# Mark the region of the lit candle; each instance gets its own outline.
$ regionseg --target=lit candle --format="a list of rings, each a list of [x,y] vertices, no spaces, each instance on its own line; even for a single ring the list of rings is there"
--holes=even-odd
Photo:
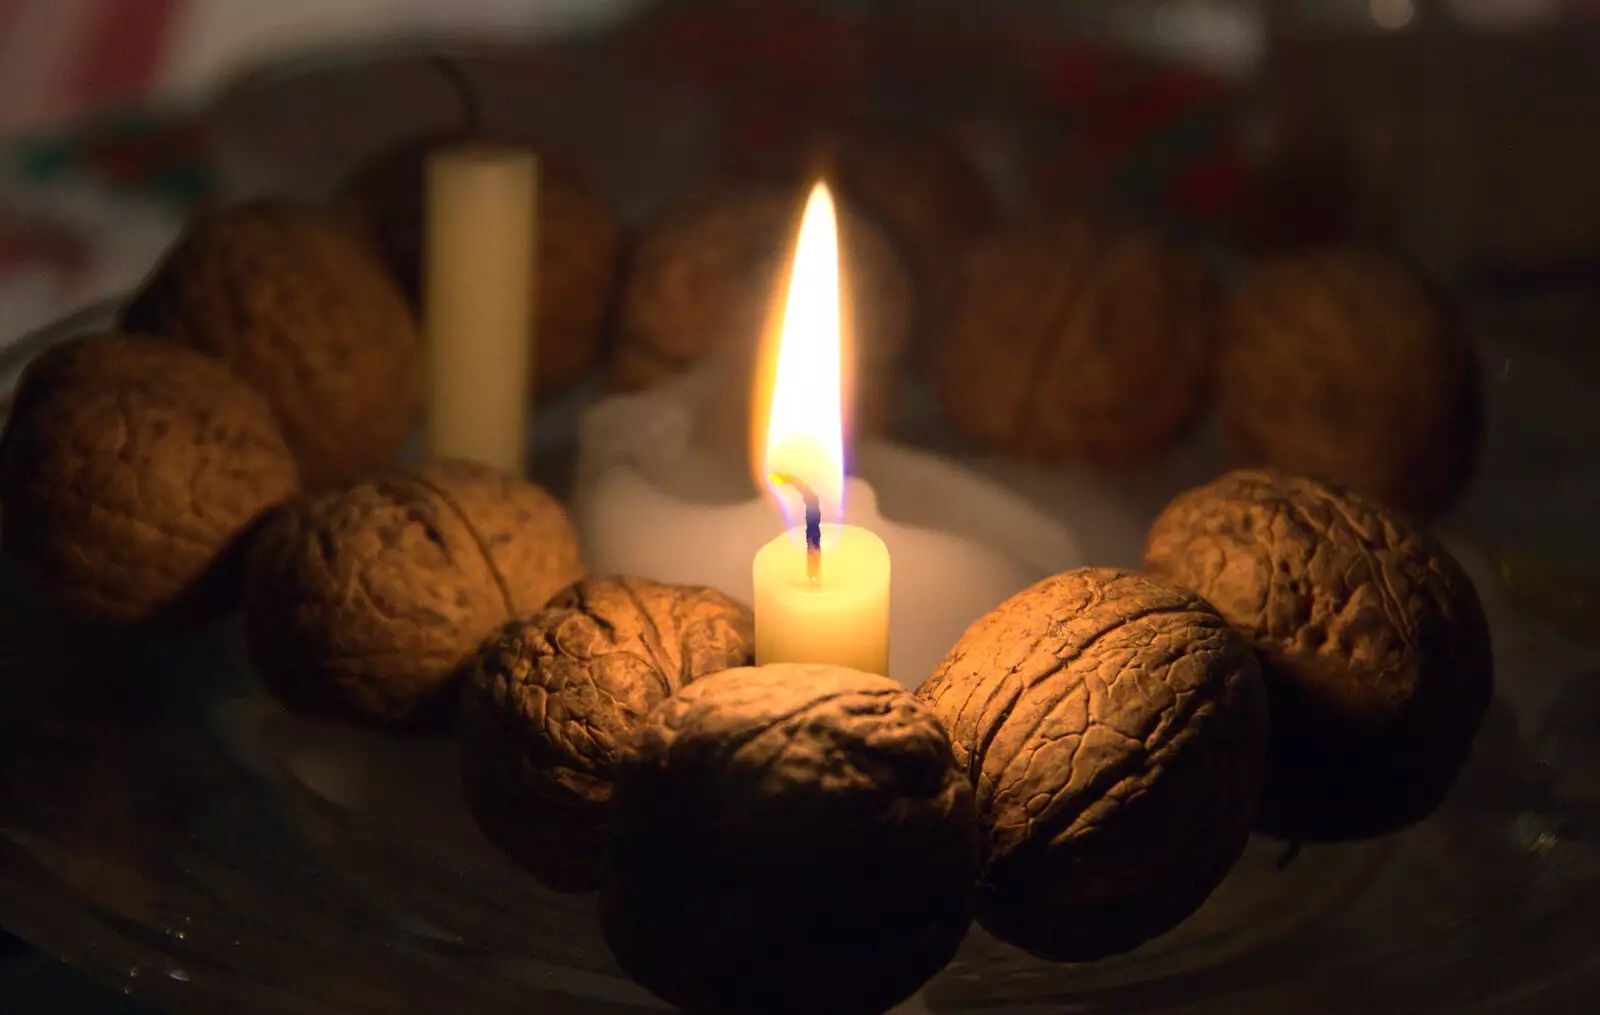
[[[428,355],[429,395],[426,437],[429,456],[471,459],[519,475],[525,468],[536,241],[537,159],[530,151],[477,144],[446,148],[431,156],[427,165],[426,258],[424,308]]]
[[[767,355],[762,380],[767,389],[757,400],[759,418],[765,417],[757,452],[758,474],[783,508],[791,528],[758,550],[753,565],[756,664],[783,662],[827,663],[887,675],[889,655],[890,558],[884,542],[869,530],[844,524],[843,379],[843,338],[836,214],[828,189],[819,183],[808,198],[793,256],[775,355]]]

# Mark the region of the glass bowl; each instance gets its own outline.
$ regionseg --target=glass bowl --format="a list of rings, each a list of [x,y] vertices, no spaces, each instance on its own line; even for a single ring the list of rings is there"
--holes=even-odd
[[[236,618],[189,637],[112,639],[75,629],[34,602],[8,569],[0,568],[0,921],[54,955],[173,1012],[508,1012],[597,1013],[660,1010],[660,1004],[620,975],[602,945],[592,901],[545,892],[499,856],[476,831],[458,795],[455,746],[447,740],[397,740],[303,721],[286,713],[255,684]],[[1419,1013],[1568,1011],[1600,986],[1595,939],[1600,892],[1600,649],[1570,637],[1503,581],[1508,572],[1459,519],[1446,535],[1478,584],[1494,628],[1498,694],[1472,760],[1444,807],[1421,825],[1365,843],[1296,848],[1258,837],[1230,877],[1195,917],[1131,954],[1089,965],[1054,965],[1031,958],[974,929],[954,962],[927,986],[917,1003],[934,1012],[1348,1012],[1376,1005]],[[1129,539],[1105,543],[1106,564],[1134,565],[1132,533],[1216,451],[1204,433],[1158,471],[1114,484],[978,458],[967,459],[1067,518],[1089,489],[1102,505],[1121,497]],[[1529,381],[1494,386],[1497,397],[1526,386],[1525,416],[1504,396],[1491,402],[1496,429],[1545,438],[1546,467],[1585,460],[1558,432],[1538,429],[1560,409],[1561,374]],[[1461,518],[1503,518],[1491,488],[1541,460],[1496,440]],[[111,323],[109,306],[89,311],[16,347],[22,355]],[[1522,503],[1517,510],[1559,527],[1562,512]],[[1546,533],[1502,534],[1534,554]],[[572,430],[552,426],[551,445]]]

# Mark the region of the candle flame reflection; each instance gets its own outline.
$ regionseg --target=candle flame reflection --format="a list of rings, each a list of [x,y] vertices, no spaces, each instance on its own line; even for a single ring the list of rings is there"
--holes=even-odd
[[[793,485],[775,482],[778,476],[799,478],[815,494],[823,522],[843,522],[844,468],[844,342],[836,208],[827,186],[818,182],[809,193],[785,285],[781,287],[782,316],[770,330],[758,373],[756,408],[757,477],[782,508],[788,528],[798,531],[804,521],[805,505]]]

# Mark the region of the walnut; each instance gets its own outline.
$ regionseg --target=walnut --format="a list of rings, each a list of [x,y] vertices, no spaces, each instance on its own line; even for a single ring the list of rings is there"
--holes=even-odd
[[[1224,313],[1218,364],[1218,404],[1225,431],[1241,463],[1276,467],[1341,484],[1409,511],[1425,513],[1444,508],[1471,475],[1482,425],[1478,375],[1469,343],[1445,306],[1407,265],[1386,256],[1354,248],[1333,248],[1265,261],[1247,276],[1230,298]]]
[[[332,218],[314,208],[275,198],[226,208],[198,216],[127,309],[123,320],[128,329],[161,335],[223,359],[265,395],[275,411],[309,485],[322,487],[392,461],[420,409],[422,348],[417,329],[396,286],[365,248]]]
[[[642,233],[623,292],[613,385],[625,390],[641,389],[683,370],[713,353],[726,352],[737,363],[753,367],[761,338],[773,312],[803,209],[804,192],[786,187],[743,186],[712,190],[664,213]],[[879,228],[844,204],[839,205],[841,273],[851,320],[847,323],[856,343],[847,404],[854,404],[864,427],[881,428],[891,419],[898,391],[895,380],[915,319],[914,292],[902,260]],[[748,420],[746,383],[728,400],[734,418]]]
[[[554,593],[581,576],[576,537],[562,507],[541,489],[478,464],[448,461],[401,469],[290,503],[263,526],[248,557],[245,602],[248,643],[264,682],[290,707],[308,715],[334,717],[384,729],[429,731],[452,719],[459,682],[483,641],[507,621],[539,611]]]
[[[590,578],[564,589],[538,615],[510,624],[484,646],[465,690],[460,728],[466,797],[484,833],[547,886],[562,891],[587,891],[599,885],[601,847],[613,789],[613,773],[646,713],[696,678],[752,662],[753,622],[748,609],[710,588],[666,585],[639,578]]]
[[[1216,314],[1212,280],[1198,259],[1148,233],[1116,231],[1074,218],[1024,222],[987,235],[967,252],[935,374],[935,388],[947,416],[964,433],[998,449],[1033,458],[1114,466],[1150,460],[1178,440],[1199,416],[1207,397]]]
[[[623,227],[617,212],[586,184],[576,170],[561,159],[544,153],[539,160],[537,299],[534,326],[537,348],[533,361],[533,383],[538,392],[548,394],[569,390],[589,372],[598,358],[610,304],[620,273]],[[413,307],[421,308],[425,168],[429,154],[445,145],[478,140],[459,133],[421,137],[407,141],[358,168],[338,189],[332,201],[333,210],[377,252],[402,286]]]
[[[639,736],[637,752],[620,769],[613,808],[608,877],[601,894],[602,927],[617,961],[643,986],[688,1011],[737,1015],[877,1015],[907,997],[950,960],[968,928],[978,849],[971,790],[952,765],[949,740],[933,713],[891,680],[840,668],[801,664],[727,670],[694,682],[654,710]]]
[[[218,362],[154,337],[107,333],[41,353],[24,372],[0,452],[0,494],[5,516],[5,551],[52,601],[80,619],[114,625],[200,619],[227,604],[234,592],[233,548],[260,514],[298,490],[296,464],[264,400]]]
[[[1081,962],[1125,951],[1175,926],[1199,907],[1230,870],[1243,850],[1255,816],[1266,741],[1266,706],[1259,667],[1244,641],[1200,597],[1142,574],[1083,568],[1048,578],[1019,593],[971,626],[919,692],[950,729],[957,763],[973,782],[988,852],[977,903],[977,920],[995,935],[1039,957]]]
[[[1382,832],[1417,820],[1437,807],[1468,753],[1493,691],[1489,629],[1471,581],[1444,548],[1390,509],[1310,480],[1273,472],[1237,471],[1176,498],[1150,528],[1145,551],[1146,568],[1198,591],[1254,645],[1263,664],[1271,710],[1271,738],[1260,822],[1263,830],[1295,838],[1349,838]]]

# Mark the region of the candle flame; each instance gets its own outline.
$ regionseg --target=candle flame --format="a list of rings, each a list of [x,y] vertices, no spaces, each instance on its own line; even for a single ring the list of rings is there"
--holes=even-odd
[[[766,398],[757,397],[757,421],[762,423],[758,478],[781,505],[789,528],[799,530],[806,508],[792,480],[797,478],[815,495],[823,522],[836,523],[843,521],[844,469],[844,343],[836,209],[827,186],[819,182],[811,189],[801,221],[786,286],[782,288],[782,315],[777,328],[769,333],[760,379]]]

